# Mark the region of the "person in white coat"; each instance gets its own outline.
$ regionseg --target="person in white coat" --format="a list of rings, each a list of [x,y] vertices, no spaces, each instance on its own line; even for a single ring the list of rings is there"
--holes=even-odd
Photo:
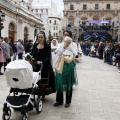
[[[74,58],[77,54],[77,47],[76,43],[72,42],[72,41],[71,37],[72,39],[72,33],[69,31],[64,31],[64,36],[67,37],[65,36],[69,37],[70,40],[71,42],[64,42],[67,41],[65,39],[68,39],[68,38],[63,39],[65,40],[65,41],[63,41],[56,51],[55,51],[57,55],[58,55],[60,59],[62,58],[64,58],[59,62],[58,60],[58,62],[59,64],[56,65],[60,66],[58,65],[62,63],[60,62],[63,60],[63,64],[62,64],[63,66],[62,70],[58,71],[58,67],[56,66],[57,69],[55,78],[56,92],[57,92],[56,95],[56,102],[54,104],[55,107],[58,106],[62,105],[64,100],[63,95],[63,91],[66,91],[66,98],[65,107],[68,108],[70,106],[72,98],[72,87],[75,83],[76,86],[78,84],[77,80],[77,76],[75,74],[75,63]],[[72,61],[70,58],[69,60],[70,55],[71,57],[73,55]],[[57,63],[57,60],[56,62]]]
[[[59,46],[59,44],[57,40],[55,39],[53,39],[51,43],[51,47],[52,59],[52,63],[53,69],[55,72],[54,66],[58,55],[55,53],[55,51]]]
[[[81,60],[82,55],[82,51],[80,43],[78,41],[77,46],[77,51],[76,62],[80,62]]]

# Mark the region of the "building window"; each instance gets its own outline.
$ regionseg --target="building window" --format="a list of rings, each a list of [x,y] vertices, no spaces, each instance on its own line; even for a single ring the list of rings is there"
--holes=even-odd
[[[52,23],[51,19],[50,21],[49,19],[49,23]]]
[[[15,40],[15,25],[12,23],[10,23],[9,26],[9,39],[10,39],[13,44]]]
[[[74,19],[75,18],[71,17],[69,19],[69,24],[72,26],[74,26]]]
[[[70,5],[70,10],[74,10],[74,5]]]
[[[54,22],[54,25],[56,25],[56,19]]]
[[[55,38],[55,34],[54,32],[54,36]]]
[[[26,26],[24,29],[24,41],[27,40],[28,40],[28,34],[29,36],[28,32],[28,28]]]
[[[85,3],[83,6],[83,10],[87,10],[87,5]]]
[[[36,13],[38,13],[38,9],[36,9]]]
[[[110,9],[110,4],[107,4],[106,7],[106,9]]]
[[[56,30],[58,30],[58,27],[56,25]]]
[[[98,10],[99,8],[99,4],[95,4],[95,10]]]
[[[58,37],[58,34],[56,32],[56,37]]]
[[[55,27],[54,25],[54,29],[55,31]]]

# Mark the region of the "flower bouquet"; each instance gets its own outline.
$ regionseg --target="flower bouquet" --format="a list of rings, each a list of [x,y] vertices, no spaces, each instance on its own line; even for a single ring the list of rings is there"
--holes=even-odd
[[[34,69],[36,69],[35,66],[35,64],[34,59],[32,55],[29,54],[31,53],[28,53],[24,55],[25,60],[29,62],[31,64]]]

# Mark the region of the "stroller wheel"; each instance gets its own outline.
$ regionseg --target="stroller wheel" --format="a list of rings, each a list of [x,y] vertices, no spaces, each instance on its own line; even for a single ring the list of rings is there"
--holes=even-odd
[[[4,111],[3,113],[3,117],[2,115],[3,120],[10,120],[11,114],[11,110],[9,108],[7,112]]]
[[[38,99],[36,102],[36,109],[37,113],[40,113],[42,110],[42,103],[41,99]]]
[[[28,113],[27,112],[24,114],[22,114],[21,119],[22,120],[28,120]]]

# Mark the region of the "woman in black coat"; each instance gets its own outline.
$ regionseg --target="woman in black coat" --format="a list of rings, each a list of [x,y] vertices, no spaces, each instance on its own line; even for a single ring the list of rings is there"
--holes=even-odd
[[[46,37],[44,32],[42,30],[37,37],[37,42],[39,43],[34,44],[31,54],[33,56],[35,63],[34,71],[37,72],[40,70],[41,65],[43,65],[41,73],[41,79],[38,83],[39,87],[39,95],[42,95],[43,99],[46,97],[44,96],[55,92],[55,86],[54,79],[55,79],[53,71],[51,64],[51,48],[46,42]]]

